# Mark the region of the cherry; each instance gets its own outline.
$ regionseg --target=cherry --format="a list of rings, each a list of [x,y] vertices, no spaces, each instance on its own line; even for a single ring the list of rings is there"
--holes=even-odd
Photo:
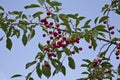
[[[75,51],[71,51],[72,54],[75,54]]]
[[[103,23],[103,24],[107,24],[107,20],[106,19]]]
[[[51,26],[48,24],[44,25],[48,28]]]
[[[48,23],[51,25],[53,25],[53,22]]]
[[[50,39],[53,39],[53,36],[50,36]]]
[[[95,68],[98,64],[98,61],[96,60],[94,60],[93,65]]]
[[[59,27],[60,25],[61,24],[56,24],[56,27]]]
[[[49,34],[52,34],[52,31],[49,31]]]
[[[66,41],[66,37],[62,37],[63,40]]]
[[[82,51],[82,47],[79,47],[79,50]]]
[[[43,37],[46,37],[46,34],[43,34]]]
[[[43,65],[46,67],[50,67],[49,63],[47,62]]]
[[[119,59],[119,56],[117,56],[116,59]]]
[[[89,45],[88,48],[91,49],[92,47],[92,45]]]
[[[39,21],[41,22],[46,22],[47,21],[46,18],[44,18]]]
[[[51,13],[50,11],[46,11],[48,12],[46,13],[48,16],[52,14]]]
[[[47,40],[47,44],[51,43],[50,42],[50,40]]]
[[[114,26],[110,26],[108,29],[109,31],[114,29]]]
[[[98,62],[101,63],[102,61],[101,57],[100,59],[99,57]]]
[[[114,31],[109,32],[113,35],[114,33]]]

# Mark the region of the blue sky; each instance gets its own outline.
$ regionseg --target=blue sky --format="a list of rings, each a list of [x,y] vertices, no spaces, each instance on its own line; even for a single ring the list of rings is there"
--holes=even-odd
[[[5,39],[2,39],[4,40],[0,42],[0,79],[3,80],[24,80],[24,78],[10,79],[10,77],[14,74],[19,73],[25,75],[31,70],[34,66],[27,70],[25,70],[25,64],[33,60],[37,52],[39,52],[39,50],[37,46],[38,44],[38,42],[42,42],[43,41],[42,37],[42,33],[39,27],[38,29],[37,27],[36,32],[36,36],[24,47],[21,41],[21,37],[20,39],[16,39],[16,37],[13,37],[12,39],[13,43],[13,47],[11,51],[7,50],[5,46]],[[79,15],[84,16],[86,16],[87,19],[94,19],[98,16],[100,16],[102,15],[101,11],[101,7],[106,3],[109,3],[109,0],[70,0],[57,0],[61,2],[62,2],[62,11],[60,12],[67,13],[79,13]],[[88,50],[86,46],[89,44],[85,43],[80,43],[81,46],[82,44],[83,50],[80,54],[78,54],[73,56],[76,62],[76,69],[74,70],[69,69],[69,68],[67,65],[67,58],[66,61],[63,63],[66,65],[67,69],[67,74],[68,75],[64,76],[60,73],[57,75],[53,77],[50,77],[48,80],[74,80],[77,78],[81,77],[83,76],[79,73],[84,70],[80,68],[80,64],[82,63],[82,59],[85,58],[94,59],[96,56],[96,54],[99,50],[97,47],[96,51],[90,50]],[[4,0],[0,0],[0,5],[1,5],[6,8],[5,9],[6,11],[17,10],[23,10],[24,12],[29,14],[36,10],[37,9],[30,11],[32,10],[27,11],[23,8],[25,5],[33,3],[37,3],[37,0]],[[111,14],[111,24],[114,24],[118,29],[119,22],[120,20],[119,20],[117,15]],[[39,80],[36,75],[32,75],[35,77],[35,80]],[[43,76],[41,80],[47,80],[44,76]],[[3,33],[0,29],[0,36],[4,34]],[[115,58],[114,56],[113,58]]]

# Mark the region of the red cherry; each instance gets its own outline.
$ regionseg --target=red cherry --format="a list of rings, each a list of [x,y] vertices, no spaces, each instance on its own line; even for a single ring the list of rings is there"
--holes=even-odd
[[[60,25],[61,24],[56,24],[56,27],[59,27]]]
[[[43,37],[46,37],[46,34],[43,34]]]
[[[103,24],[107,24],[107,20],[106,19],[103,23]]]
[[[102,61],[101,57],[100,59],[99,57],[98,62],[101,63]]]
[[[48,28],[51,26],[48,24],[44,25]]]
[[[50,67],[49,63],[47,62],[43,65],[46,67]]]
[[[49,31],[49,34],[52,34],[52,31]]]
[[[79,50],[82,51],[82,47],[79,47]]]
[[[53,25],[53,22],[50,22],[50,25]]]
[[[46,18],[44,18],[39,21],[41,22],[46,22],[47,21]]]
[[[111,31],[112,36],[114,33],[114,31]]]
[[[51,43],[50,42],[50,40],[47,40],[47,44]]]
[[[92,47],[92,45],[89,45],[88,48],[91,49]]]
[[[53,39],[53,36],[50,36],[50,39]]]
[[[75,54],[75,51],[71,51],[72,54]]]
[[[52,14],[51,13],[50,11],[46,11],[48,12],[46,13],[48,16]]]

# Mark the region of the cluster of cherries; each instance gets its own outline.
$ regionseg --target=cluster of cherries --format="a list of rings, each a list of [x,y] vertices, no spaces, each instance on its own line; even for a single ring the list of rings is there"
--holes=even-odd
[[[119,59],[120,51],[120,43],[116,45],[116,51],[115,56],[116,54],[116,59]]]
[[[100,64],[101,62],[102,64],[102,58],[97,58],[99,59],[95,59],[93,62],[93,67],[95,67],[99,66]],[[112,70],[111,69],[107,69],[103,72],[106,74],[111,74]],[[98,80],[103,80],[100,78],[98,78]],[[96,69],[97,68],[95,68],[95,69]],[[95,73],[96,73],[96,72],[95,71]]]
[[[113,31],[114,27],[115,26],[109,26],[108,30],[111,32],[109,33],[113,35],[115,32]],[[108,22],[106,20],[102,23],[107,24]]]
[[[55,22],[54,21],[53,23],[50,19],[48,22],[48,18],[46,18],[49,17],[53,14],[49,11],[48,12],[47,10],[46,15],[47,17],[46,17],[41,19],[40,22],[44,25],[48,32],[47,34],[43,34],[43,37],[49,36],[49,38],[46,42],[46,44],[49,46],[45,46],[43,50],[46,52],[47,52],[47,56],[50,57],[56,57],[56,54],[54,50],[60,48],[64,48],[68,46],[70,44],[79,43],[80,42],[80,38],[77,36],[74,38],[70,38],[66,37],[69,35],[66,36],[67,32],[67,30],[62,30],[64,29],[60,28],[60,24]],[[75,54],[76,52],[77,51],[73,50],[72,49],[71,54]],[[49,67],[48,64],[50,63],[46,62],[44,65],[47,67]],[[88,48],[91,49],[92,49],[92,45],[89,45]],[[81,51],[82,51],[82,47],[79,47],[78,50]],[[51,21],[50,23],[49,21]]]

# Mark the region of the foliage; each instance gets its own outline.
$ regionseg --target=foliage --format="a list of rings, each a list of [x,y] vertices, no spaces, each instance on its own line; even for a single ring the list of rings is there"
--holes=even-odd
[[[114,77],[114,75],[119,75],[120,77],[120,65],[118,65],[118,67],[117,72],[113,67],[114,65],[110,63],[111,57],[111,55],[115,53],[116,57],[116,59],[119,59],[120,51],[120,43],[117,42],[120,41],[119,37],[113,37],[114,31],[113,32],[114,26],[110,26],[109,21],[110,16],[109,15],[110,12],[114,12],[115,14],[120,15],[120,1],[118,0],[112,0],[110,4],[105,4],[102,8],[102,10],[103,16],[99,17],[96,17],[95,20],[91,19],[85,20],[86,17],[82,16],[81,15],[80,17],[78,13],[73,14],[69,14],[59,13],[61,9],[62,3],[58,2],[54,0],[37,0],[39,4],[32,4],[24,6],[25,9],[40,8],[45,8],[43,9],[45,10],[36,12],[30,16],[32,16],[33,20],[29,19],[28,15],[24,14],[23,11],[10,11],[7,13],[5,13],[5,9],[1,6],[0,7],[0,28],[5,34],[0,39],[1,42],[4,37],[6,40],[6,46],[10,51],[12,48],[12,37],[15,36],[19,39],[21,34],[22,36],[22,42],[24,46],[33,38],[36,32],[35,30],[36,26],[40,26],[44,33],[43,38],[47,36],[51,38],[46,41],[46,44],[38,43],[38,47],[40,50],[37,54],[34,61],[32,61],[26,64],[26,69],[27,69],[35,64],[35,68],[25,76],[26,80],[35,80],[32,77],[33,72],[37,72],[36,73],[40,79],[42,75],[43,75],[47,77],[48,78],[52,75],[54,75],[60,72],[64,75],[66,75],[66,68],[63,64],[63,62],[67,57],[68,59],[68,65],[71,69],[75,69],[76,67],[74,59],[72,56],[78,53],[82,50],[82,47],[75,45],[79,44],[81,39],[85,40],[86,42],[90,44],[88,47],[90,49],[96,50],[96,47],[99,46],[97,42],[100,41],[104,41],[105,43],[100,49],[100,50],[96,59],[92,60],[92,61],[88,59],[82,59],[85,63],[80,66],[83,67],[87,68],[87,71],[84,71],[81,73],[87,75],[87,77],[78,79],[79,80],[84,80],[88,79],[93,80],[99,79],[97,80],[108,79],[112,80]],[[11,77],[12,78],[21,77],[25,77],[24,76],[20,74],[16,74]],[[111,47],[113,47],[114,44],[114,48],[110,53],[108,58],[106,55]],[[90,25],[91,21],[93,21],[95,25],[94,27],[90,27],[92,26]],[[81,21],[84,21],[85,22],[83,26],[80,26]],[[9,16],[14,16],[11,18],[7,17]],[[53,72],[51,69],[52,67],[54,70]],[[120,33],[120,30],[117,31]],[[116,79],[119,80],[120,78]],[[46,12],[43,11],[46,10]],[[37,22],[34,21],[37,20]],[[41,17],[44,16],[43,18]]]

